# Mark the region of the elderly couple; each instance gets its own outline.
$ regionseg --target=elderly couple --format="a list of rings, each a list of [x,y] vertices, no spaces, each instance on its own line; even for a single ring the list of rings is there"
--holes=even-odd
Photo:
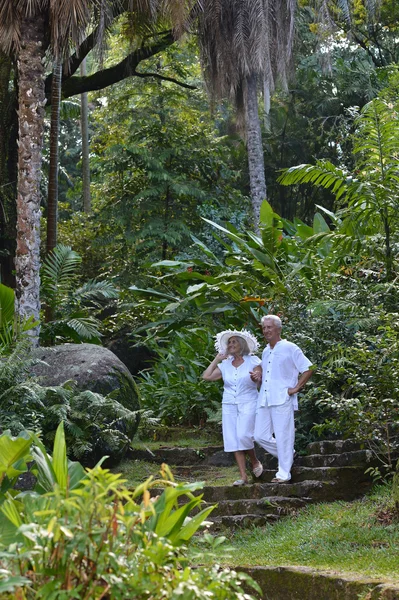
[[[264,468],[257,458],[254,447],[254,440],[269,453],[278,458],[278,470],[272,482],[279,483],[288,482],[291,478],[291,470],[294,454],[294,410],[298,407],[297,394],[310,378],[312,374],[312,364],[297,345],[281,338],[282,321],[277,315],[266,315],[261,319],[262,329],[267,345],[263,352],[261,360],[252,354],[257,351],[259,345],[255,337],[247,330],[237,331],[229,330],[217,334],[215,346],[218,353],[202,375],[204,380],[212,382],[223,378],[224,388],[222,404],[222,423],[224,446],[225,452],[234,452],[241,477],[232,485],[239,486],[248,483],[246,471],[246,453],[250,459],[254,476],[260,477]]]

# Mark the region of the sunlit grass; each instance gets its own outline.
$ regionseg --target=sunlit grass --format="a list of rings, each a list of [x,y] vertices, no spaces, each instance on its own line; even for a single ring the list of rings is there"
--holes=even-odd
[[[221,468],[217,467],[185,466],[185,467],[173,465],[169,465],[174,477],[177,482],[187,482],[202,481],[206,485],[220,486],[229,485],[239,477],[238,468],[235,466]],[[151,476],[155,478],[159,477],[160,465],[155,463],[139,460],[126,459],[117,466],[114,471],[122,474],[123,478],[127,479],[127,485],[134,487],[140,484]]]
[[[252,566],[256,565],[287,566],[299,565],[312,567],[324,570],[337,570],[343,573],[356,573],[392,581],[399,582],[399,521],[379,520],[379,515],[390,511],[390,491],[388,487],[380,487],[368,498],[352,503],[338,502],[308,506],[296,517],[283,519],[275,525],[238,531],[230,537],[231,554],[227,560],[220,556],[221,562],[233,566]]]

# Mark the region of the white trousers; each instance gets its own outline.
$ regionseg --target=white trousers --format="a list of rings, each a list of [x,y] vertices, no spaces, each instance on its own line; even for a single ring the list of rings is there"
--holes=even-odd
[[[224,445],[225,452],[231,452],[254,449],[254,433],[256,406],[256,400],[239,404],[222,404],[222,425]]]
[[[276,406],[271,406],[259,407],[256,415],[255,430],[254,436],[256,442],[268,452],[278,458],[278,470],[275,477],[287,481],[291,479],[291,469],[293,461],[295,436],[294,411],[292,399],[290,399],[282,405]]]

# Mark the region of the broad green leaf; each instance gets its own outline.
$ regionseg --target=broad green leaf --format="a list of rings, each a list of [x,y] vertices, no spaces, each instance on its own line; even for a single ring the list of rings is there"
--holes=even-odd
[[[14,290],[0,283],[0,329],[2,329],[13,321],[14,317],[14,305],[15,299]]]
[[[66,447],[64,429],[64,425],[62,421],[57,428],[53,449],[53,467],[57,482],[62,490],[66,491],[68,482],[68,471]]]
[[[261,205],[260,212],[260,224],[267,227],[267,228],[271,228],[273,227],[274,217],[274,212],[267,200],[264,200]]]
[[[16,438],[9,435],[9,433],[5,432],[0,437],[0,478],[3,472],[7,474],[9,468],[15,466],[16,463],[22,459],[29,459],[29,451],[32,444],[32,439],[20,436]]]
[[[30,586],[31,580],[22,576],[11,576],[6,579],[0,581],[0,594],[16,591],[17,588],[21,588],[25,586]]]
[[[329,232],[330,230],[329,226],[328,225],[323,217],[320,213],[316,213],[314,216],[313,223],[313,230],[315,234],[321,233],[324,232]]]
[[[187,542],[196,532],[201,525],[206,519],[216,506],[216,505],[204,509],[192,518],[177,532],[169,537],[170,541],[175,545],[178,545]]]

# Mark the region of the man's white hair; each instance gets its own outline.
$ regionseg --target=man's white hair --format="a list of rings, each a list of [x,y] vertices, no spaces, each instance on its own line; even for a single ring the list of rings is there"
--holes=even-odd
[[[264,321],[269,320],[273,321],[278,328],[281,329],[282,329],[282,323],[281,319],[277,315],[269,314],[270,315],[266,315],[261,318],[261,323],[263,326]]]

